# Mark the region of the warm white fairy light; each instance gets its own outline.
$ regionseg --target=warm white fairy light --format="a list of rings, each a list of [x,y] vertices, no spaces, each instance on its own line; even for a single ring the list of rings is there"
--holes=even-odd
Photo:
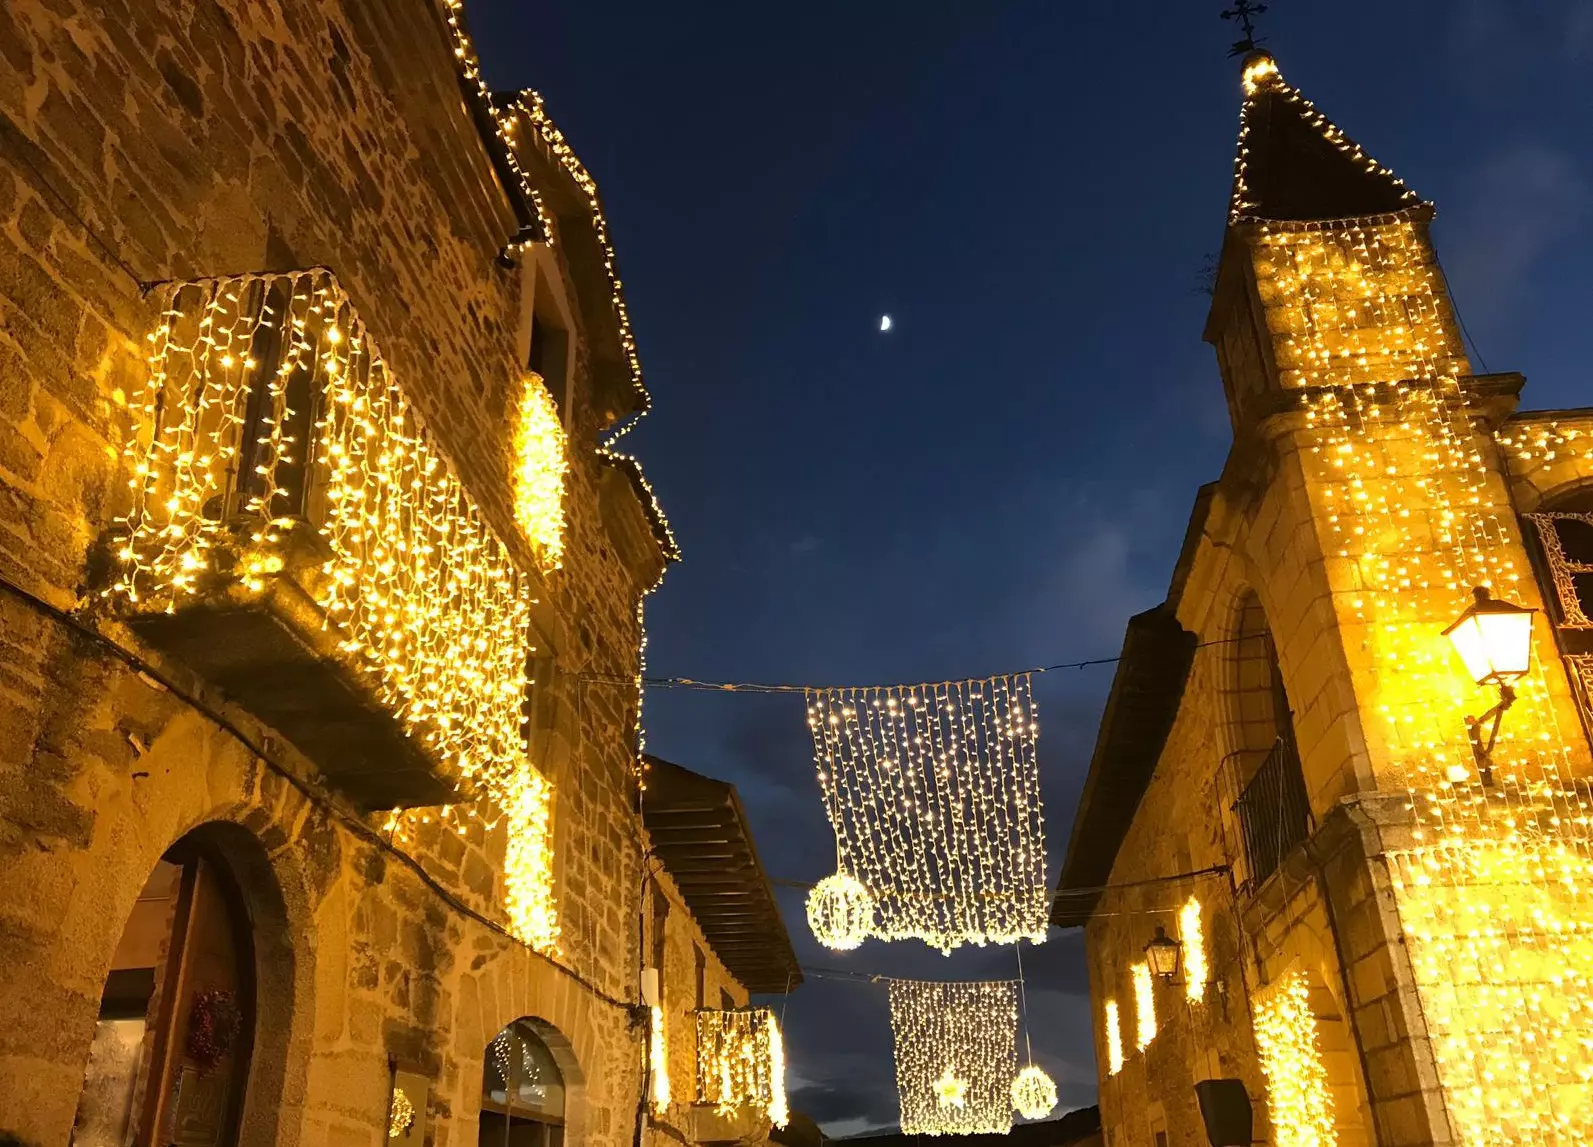
[[[697,1055],[697,1100],[728,1116],[749,1108],[762,1112],[778,1127],[787,1126],[789,1111],[785,1087],[785,1061],[782,1035],[773,1012],[765,1007],[724,1010],[701,1010],[696,1013]]]
[[[447,21],[463,77],[492,121],[501,157],[506,161],[521,192],[536,208],[543,241],[551,245],[557,241],[557,223],[519,158],[522,124],[529,125],[540,146],[558,163],[586,198],[591,229],[601,254],[610,289],[610,300],[620,344],[640,406],[636,415],[610,430],[595,451],[600,460],[624,473],[635,487],[658,538],[666,564],[680,559],[680,549],[655,491],[636,457],[616,445],[651,408],[651,398],[643,382],[640,360],[607,223],[595,180],[547,114],[541,95],[533,91],[523,91],[500,103],[494,100],[486,84],[475,48],[463,22],[463,0],[445,0]],[[646,634],[644,624],[645,598],[658,587],[656,582],[645,590],[636,604],[639,649],[634,727],[635,756],[632,769],[639,785],[646,785],[642,757],[646,745],[642,719],[641,673],[645,663]],[[506,251],[522,251],[525,241],[510,243]]]
[[[564,501],[567,469],[567,441],[558,406],[539,375],[528,373],[524,382],[513,444],[514,497],[516,518],[527,540],[531,543],[545,571],[560,567],[564,549],[565,517]]]
[[[1143,961],[1133,965],[1131,972],[1136,1014],[1136,1047],[1142,1051],[1153,1041],[1157,1033],[1157,1022],[1154,997],[1154,979],[1148,963]]]
[[[806,900],[806,914],[813,935],[824,946],[836,951],[850,951],[859,947],[872,932],[875,907],[872,894],[855,878],[845,873],[835,873],[820,880],[810,892]]]
[[[403,1088],[395,1087],[391,1096],[388,1117],[388,1139],[396,1139],[405,1135],[414,1124],[416,1113],[413,1103]]]
[[[891,980],[889,992],[901,1129],[906,1134],[954,1134],[1007,1133],[1012,1125],[1012,1084],[1016,1074],[1017,985],[1015,981],[951,983]]]
[[[1319,1046],[1315,1016],[1311,1008],[1305,974],[1293,969],[1272,984],[1255,992],[1253,1007],[1254,1034],[1260,1063],[1267,1086],[1268,1111],[1275,1147],[1334,1147],[1337,1141],[1333,1100]]]
[[[316,270],[175,284],[164,289],[162,322],[151,337],[144,391],[131,404],[135,426],[128,452],[134,504],[122,522],[121,571],[112,591],[134,612],[175,611],[200,599],[264,595],[285,578],[312,593],[342,654],[368,676],[381,703],[482,803],[452,807],[448,819],[461,828],[480,815],[506,815],[510,838],[504,870],[509,926],[523,941],[548,950],[558,937],[552,887],[550,788],[525,755],[521,732],[526,664],[531,655],[532,584],[485,519],[399,388],[347,296],[330,272]],[[291,428],[304,422],[288,404],[288,379],[302,379],[317,416],[307,442]],[[326,557],[319,564],[294,557],[307,549],[297,536],[309,529]],[[248,425],[253,394],[259,394],[258,423]],[[301,487],[286,478],[296,466],[305,474]]]
[[[1058,1096],[1056,1085],[1049,1075],[1036,1065],[1030,1064],[1019,1071],[1011,1086],[1011,1096],[1014,1109],[1025,1119],[1036,1120],[1044,1118],[1056,1107]]]
[[[1383,177],[1401,191],[1403,204],[1414,207],[1420,200],[1390,170],[1371,158],[1297,90],[1284,81],[1275,60],[1263,51],[1249,58],[1241,75],[1245,98],[1241,106],[1240,129],[1235,164],[1235,177],[1230,207],[1230,223],[1245,220],[1256,205],[1250,201],[1247,177],[1253,113],[1257,97],[1275,93],[1298,111],[1304,120],[1351,162],[1369,172]]]
[[[1267,305],[1276,310],[1280,368],[1307,391],[1312,492],[1328,529],[1330,560],[1344,564],[1343,610],[1364,636],[1369,729],[1381,744],[1378,767],[1407,790],[1415,845],[1388,854],[1397,905],[1450,1114],[1467,1143],[1556,1144],[1593,1135],[1593,1105],[1584,1068],[1593,1029],[1593,877],[1587,782],[1575,775],[1541,663],[1522,681],[1493,758],[1494,785],[1481,786],[1461,717],[1478,708],[1478,693],[1441,634],[1478,584],[1516,601],[1526,594],[1515,515],[1457,375],[1465,364],[1431,253],[1411,220],[1399,219],[1270,230],[1256,258]],[[1538,1006],[1545,993],[1562,1002],[1552,1009]]]
[[[1186,996],[1192,1002],[1200,1002],[1204,999],[1205,989],[1209,979],[1209,972],[1201,914],[1201,906],[1198,898],[1191,896],[1179,912],[1179,938],[1181,944]]]
[[[937,1101],[942,1108],[959,1109],[966,1107],[968,1086],[968,1081],[958,1076],[949,1065],[933,1085]]]
[[[1524,472],[1544,466],[1564,484],[1587,476],[1587,444],[1537,424],[1486,438],[1487,404],[1480,401],[1423,221],[1428,210],[1406,192],[1407,209],[1382,217],[1309,223],[1255,221],[1246,188],[1250,99],[1245,100],[1233,219],[1243,226],[1280,384],[1299,391],[1307,494],[1322,531],[1335,614],[1343,624],[1377,787],[1407,793],[1410,844],[1387,854],[1397,910],[1451,1123],[1464,1144],[1593,1142],[1593,810],[1578,714],[1545,634],[1492,754],[1490,786],[1479,777],[1462,717],[1493,703],[1461,670],[1442,633],[1480,585],[1514,601],[1532,603],[1518,519],[1498,458],[1501,452]],[[1282,82],[1273,65],[1246,79],[1252,94],[1270,88],[1298,106],[1327,140],[1371,173],[1393,179]]]
[[[650,1088],[651,1106],[655,1114],[664,1112],[671,1105],[672,1097],[664,1014],[660,1006],[655,1005],[650,1008],[649,1060],[651,1075]]]
[[[918,938],[946,952],[964,943],[1044,941],[1049,924],[1036,742],[1039,727],[1028,674],[982,680],[877,688],[814,690],[807,692],[808,717],[826,809],[836,837],[840,868],[862,882],[875,901],[874,935],[885,940]]]
[[[1107,1048],[1108,1075],[1114,1076],[1120,1072],[1125,1062],[1120,1013],[1118,1002],[1115,998],[1108,998],[1104,1005],[1104,1024]]]
[[[767,1027],[767,1038],[770,1078],[770,1097],[766,1111],[772,1124],[781,1129],[788,1127],[790,1114],[785,1084],[786,1066],[782,1031],[771,1014]]]

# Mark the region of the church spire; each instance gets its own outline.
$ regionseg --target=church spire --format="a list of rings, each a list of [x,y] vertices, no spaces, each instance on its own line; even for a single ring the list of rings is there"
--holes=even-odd
[[[1229,219],[1230,224],[1252,221],[1316,221],[1389,215],[1425,204],[1392,171],[1375,161],[1283,79],[1274,57],[1262,48],[1245,55],[1242,74],[1244,93]]]

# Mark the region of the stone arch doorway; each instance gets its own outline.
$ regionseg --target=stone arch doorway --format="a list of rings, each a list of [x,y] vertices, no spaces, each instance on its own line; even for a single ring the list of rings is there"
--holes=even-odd
[[[485,1050],[478,1136],[479,1147],[563,1147],[566,1138],[568,1105],[578,1087],[579,1073],[569,1043],[557,1029],[543,1021],[528,1017],[511,1022],[495,1035]]]
[[[72,1147],[162,1147],[174,1143],[227,1147],[240,1143],[255,1043],[258,993],[255,936],[243,888],[228,855],[237,826],[207,824],[177,840],[156,862],[125,921],[106,976],[71,1139]]]

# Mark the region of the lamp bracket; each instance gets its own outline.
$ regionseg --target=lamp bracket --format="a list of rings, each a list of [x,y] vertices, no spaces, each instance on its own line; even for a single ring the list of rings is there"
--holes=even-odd
[[[1485,786],[1492,787],[1493,779],[1491,756],[1495,746],[1504,714],[1513,704],[1517,696],[1513,687],[1503,680],[1497,682],[1500,692],[1500,702],[1479,716],[1466,718],[1473,753],[1481,781]],[[1485,744],[1482,729],[1484,725],[1490,725]]]

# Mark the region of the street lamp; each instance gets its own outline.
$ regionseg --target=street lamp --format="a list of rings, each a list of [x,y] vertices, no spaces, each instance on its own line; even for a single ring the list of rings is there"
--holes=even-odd
[[[1144,950],[1148,966],[1152,974],[1164,980],[1170,981],[1178,971],[1181,953],[1181,943],[1167,936],[1163,926],[1157,924],[1153,939],[1146,945]]]
[[[1492,785],[1491,753],[1496,742],[1503,716],[1517,698],[1512,683],[1528,671],[1530,663],[1532,619],[1535,610],[1493,598],[1486,587],[1475,587],[1473,591],[1475,601],[1444,632],[1454,645],[1468,672],[1478,685],[1498,685],[1500,699],[1497,705],[1479,716],[1466,718],[1474,755],[1482,783]],[[1491,727],[1485,744],[1481,727],[1491,721]]]

